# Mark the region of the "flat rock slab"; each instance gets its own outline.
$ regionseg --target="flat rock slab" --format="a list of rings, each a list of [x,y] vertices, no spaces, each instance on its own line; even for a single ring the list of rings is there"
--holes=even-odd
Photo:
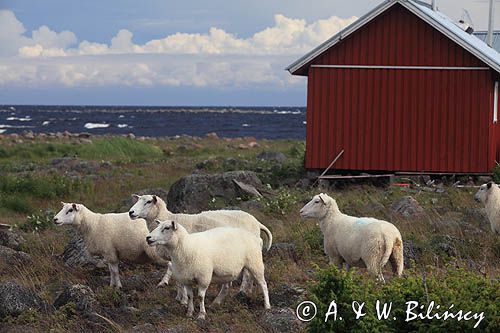
[[[213,199],[216,198],[221,200],[228,204],[235,202],[237,197],[243,196],[246,192],[242,191],[239,186],[235,184],[235,181],[254,187],[256,189],[262,188],[262,183],[255,172],[247,171],[233,171],[224,173],[210,174],[194,174],[183,177],[171,186],[167,199],[167,206],[169,210],[175,213],[198,213],[205,210],[209,210]]]

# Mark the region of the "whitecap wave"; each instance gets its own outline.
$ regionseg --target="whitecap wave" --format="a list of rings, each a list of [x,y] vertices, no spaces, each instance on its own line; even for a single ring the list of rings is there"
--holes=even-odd
[[[119,118],[125,118],[125,116],[123,115],[119,115],[118,119]]]
[[[6,132],[6,129],[0,129],[0,134],[4,134],[2,133]]]
[[[125,128],[130,127],[126,124],[118,124],[117,127],[120,128]]]
[[[275,110],[272,112],[276,114],[285,115],[289,114],[296,115],[301,114],[301,111],[281,111]]]
[[[17,129],[29,128],[33,128],[36,126],[25,126],[19,125],[21,126],[10,125],[0,124],[0,129],[6,128]]]
[[[8,121],[19,121],[23,122],[30,121],[32,120],[30,116],[25,116],[27,117],[9,117],[5,119]]]
[[[87,129],[94,129],[103,128],[107,128],[111,125],[104,123],[87,123],[83,126]]]
[[[250,127],[250,125],[245,123],[241,125],[243,126],[241,127]]]
[[[42,124],[42,126],[46,126],[50,124],[50,121],[44,121]]]

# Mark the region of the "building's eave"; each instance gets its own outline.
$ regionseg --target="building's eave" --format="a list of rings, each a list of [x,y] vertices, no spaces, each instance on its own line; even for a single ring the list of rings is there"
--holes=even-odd
[[[316,58],[327,50],[335,45],[345,38],[365,25],[397,3],[399,3],[411,12],[471,53],[499,73],[500,73],[500,54],[492,48],[491,48],[478,38],[464,31],[442,13],[433,11],[428,5],[419,1],[403,0],[393,0],[384,2],[335,35],[331,38],[302,57],[286,68],[291,74],[298,75],[307,75],[307,71],[300,71]]]

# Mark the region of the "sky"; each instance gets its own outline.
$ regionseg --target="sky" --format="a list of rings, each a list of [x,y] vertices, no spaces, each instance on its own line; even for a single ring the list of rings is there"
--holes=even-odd
[[[92,105],[171,105],[304,106],[306,101],[306,78],[292,76],[284,69],[291,63],[379,4],[381,0],[255,0],[251,1],[231,0],[186,0],[182,1],[158,0],[0,0],[0,104],[69,104]],[[440,11],[457,20],[463,17],[466,8],[476,30],[485,30],[487,26],[488,0],[437,0]],[[500,0],[495,15],[495,28],[500,30]]]

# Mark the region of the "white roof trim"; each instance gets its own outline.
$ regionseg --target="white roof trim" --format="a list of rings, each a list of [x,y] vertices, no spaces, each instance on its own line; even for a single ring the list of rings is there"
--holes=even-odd
[[[436,12],[426,6],[410,0],[390,0],[384,2],[362,17],[307,54],[290,65],[286,69],[292,74],[343,39],[368,23],[373,19],[391,7],[396,3],[399,3],[413,13],[452,40],[484,62],[500,74],[500,54],[476,37],[465,32],[450,19],[440,12]]]

